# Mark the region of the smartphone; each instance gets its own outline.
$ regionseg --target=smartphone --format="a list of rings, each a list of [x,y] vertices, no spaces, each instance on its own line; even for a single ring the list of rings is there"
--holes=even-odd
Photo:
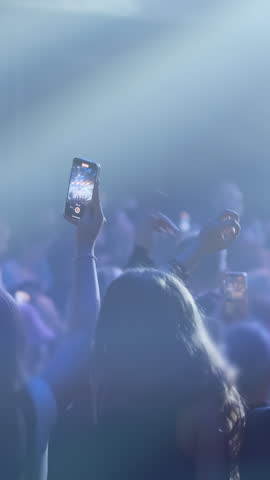
[[[82,217],[86,204],[92,200],[93,192],[96,180],[97,180],[100,167],[97,163],[81,158],[74,158],[71,171],[69,184],[67,197],[65,207],[65,211],[64,215],[66,219],[72,223],[78,223]]]
[[[247,314],[248,304],[248,280],[246,272],[225,272],[222,277],[222,283],[221,290],[224,298],[224,302],[225,314],[230,317],[241,318]]]

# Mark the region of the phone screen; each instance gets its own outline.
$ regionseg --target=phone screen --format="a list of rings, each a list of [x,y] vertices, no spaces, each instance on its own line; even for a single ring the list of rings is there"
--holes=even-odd
[[[229,322],[234,322],[246,318],[248,311],[248,291],[247,274],[244,272],[228,272],[223,275],[222,282],[222,291],[224,299],[223,307],[224,319]]]
[[[85,206],[88,202],[92,200],[93,192],[98,173],[98,164],[79,158],[75,158],[73,161],[68,192],[65,210],[65,217],[70,220],[75,222],[80,220],[83,214]]]
[[[223,278],[222,287],[223,293],[227,299],[236,300],[240,300],[246,297],[247,293],[247,274],[243,272],[240,273],[234,272],[230,273],[225,273]]]

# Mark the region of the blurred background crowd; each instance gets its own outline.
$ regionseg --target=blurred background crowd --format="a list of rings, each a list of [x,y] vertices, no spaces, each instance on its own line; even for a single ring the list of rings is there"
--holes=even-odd
[[[0,22],[0,89],[1,93],[0,128],[0,285],[13,296],[20,310],[26,346],[22,368],[28,376],[40,374],[70,331],[69,312],[73,273],[75,228],[64,221],[63,212],[72,157],[81,155],[101,164],[101,193],[106,222],[96,245],[98,275],[102,299],[111,282],[125,270],[136,246],[142,247],[161,270],[192,240],[206,223],[227,209],[235,210],[241,218],[241,234],[229,249],[206,258],[191,275],[188,285],[202,312],[210,335],[237,372],[237,385],[247,405],[254,407],[270,405],[270,199],[269,194],[270,108],[269,5],[267,0],[214,1],[174,0],[167,2],[148,0],[2,0]],[[221,281],[225,272],[247,273],[247,287],[240,313],[235,301],[228,312]],[[151,242],[147,237],[147,218],[159,212],[168,216],[178,228],[176,236],[151,232]]]
[[[242,219],[242,233],[229,250],[211,256],[200,264],[193,273],[189,281],[189,286],[206,318],[210,332],[218,344],[222,344],[228,336],[233,363],[251,377],[251,368],[261,369],[262,365],[256,366],[250,349],[254,348],[254,354],[258,354],[258,342],[264,343],[260,361],[265,362],[264,368],[270,368],[270,225],[267,219],[253,218],[245,214],[246,205],[245,198],[238,184],[232,180],[224,180],[214,186],[204,200],[204,215],[201,215],[201,206],[197,211],[192,204],[190,210],[183,210],[182,206],[170,201],[170,195],[164,192],[152,190],[148,196],[131,196],[123,198],[121,205],[110,201],[110,197],[104,190],[103,195],[104,210],[107,221],[96,245],[96,254],[98,258],[98,274],[102,298],[111,282],[121,274],[128,264],[134,248],[139,245],[146,249],[155,265],[161,268],[178,255],[181,248],[197,235],[203,225],[227,208],[239,212]],[[40,373],[57,345],[69,330],[68,310],[71,293],[74,256],[74,236],[76,228],[66,223],[60,212],[44,210],[32,224],[31,230],[22,228],[19,234],[2,218],[0,231],[1,285],[14,296],[20,307],[28,346],[25,368],[29,374]],[[232,312],[228,315],[223,312],[225,300],[222,290],[222,277],[225,272],[248,272],[247,304],[240,315]],[[153,239],[149,242],[147,238],[147,217],[160,211],[170,217],[179,230],[175,236],[152,232]],[[259,377],[267,378],[267,389],[263,391],[263,401],[268,401],[270,381],[264,373],[258,376],[257,371],[251,381],[259,383]],[[260,395],[252,384],[250,388],[253,396]],[[195,194],[194,203],[198,200]]]

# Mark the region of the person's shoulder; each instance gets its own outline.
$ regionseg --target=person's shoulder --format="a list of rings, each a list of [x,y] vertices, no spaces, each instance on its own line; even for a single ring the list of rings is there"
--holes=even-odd
[[[268,406],[263,406],[255,408],[250,409],[247,414],[247,424],[250,425],[261,425],[259,424],[265,425],[265,427],[270,425],[270,406],[266,405]],[[270,431],[269,429],[269,433],[270,435]]]
[[[258,435],[266,437],[270,440],[270,406],[266,406],[264,407],[260,407],[254,408],[249,411],[247,415],[246,429],[247,433],[253,436],[255,432],[257,437]]]

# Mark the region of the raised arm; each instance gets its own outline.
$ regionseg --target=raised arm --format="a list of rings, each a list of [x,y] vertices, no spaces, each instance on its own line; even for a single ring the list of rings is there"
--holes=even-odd
[[[177,258],[169,263],[169,269],[179,277],[182,281],[186,282],[193,271],[205,257],[218,251],[227,249],[235,240],[238,236],[240,232],[239,215],[235,212],[230,210],[226,210],[217,218],[206,225],[196,237],[186,246],[181,249],[181,245]],[[177,226],[166,216],[161,213],[157,213],[148,217],[138,229],[135,241],[135,246],[126,268],[150,267],[156,266],[150,256],[153,242],[153,236],[154,232],[163,233],[170,235],[176,235],[178,231]]]
[[[235,211],[227,210],[216,219],[208,223],[186,248],[183,248],[179,253],[177,259],[172,262],[172,268],[175,273],[180,276],[182,280],[186,280],[199,263],[207,256],[222,250],[228,249],[238,236],[241,228],[238,214]]]
[[[134,249],[126,267],[127,268],[132,268],[145,267],[147,268],[155,266],[154,262],[151,257],[151,252],[153,244],[153,239],[154,233],[164,233],[167,235],[176,235],[179,231],[176,225],[166,216],[161,213],[157,213],[152,215],[147,216],[143,222],[138,228],[136,233],[135,244]]]
[[[104,218],[101,206],[99,192],[99,187],[96,183],[92,200],[87,207],[84,215],[78,226],[77,239],[77,256],[75,260],[74,285],[73,290],[71,322],[71,330],[55,355],[43,376],[51,388],[59,405],[64,406],[72,400],[72,395],[89,365],[91,349],[91,344],[93,340],[100,305],[99,290],[96,268],[95,251],[95,244],[100,231],[104,222]]]
[[[85,213],[80,222],[77,228],[77,237],[76,256],[74,260],[74,273],[72,299],[70,310],[71,314],[70,319],[70,325],[72,330],[83,329],[88,332],[89,338],[93,338],[95,329],[100,306],[100,298],[96,267],[95,244],[104,222],[104,217],[101,205],[99,191],[99,186],[96,182],[92,200],[87,207]]]

